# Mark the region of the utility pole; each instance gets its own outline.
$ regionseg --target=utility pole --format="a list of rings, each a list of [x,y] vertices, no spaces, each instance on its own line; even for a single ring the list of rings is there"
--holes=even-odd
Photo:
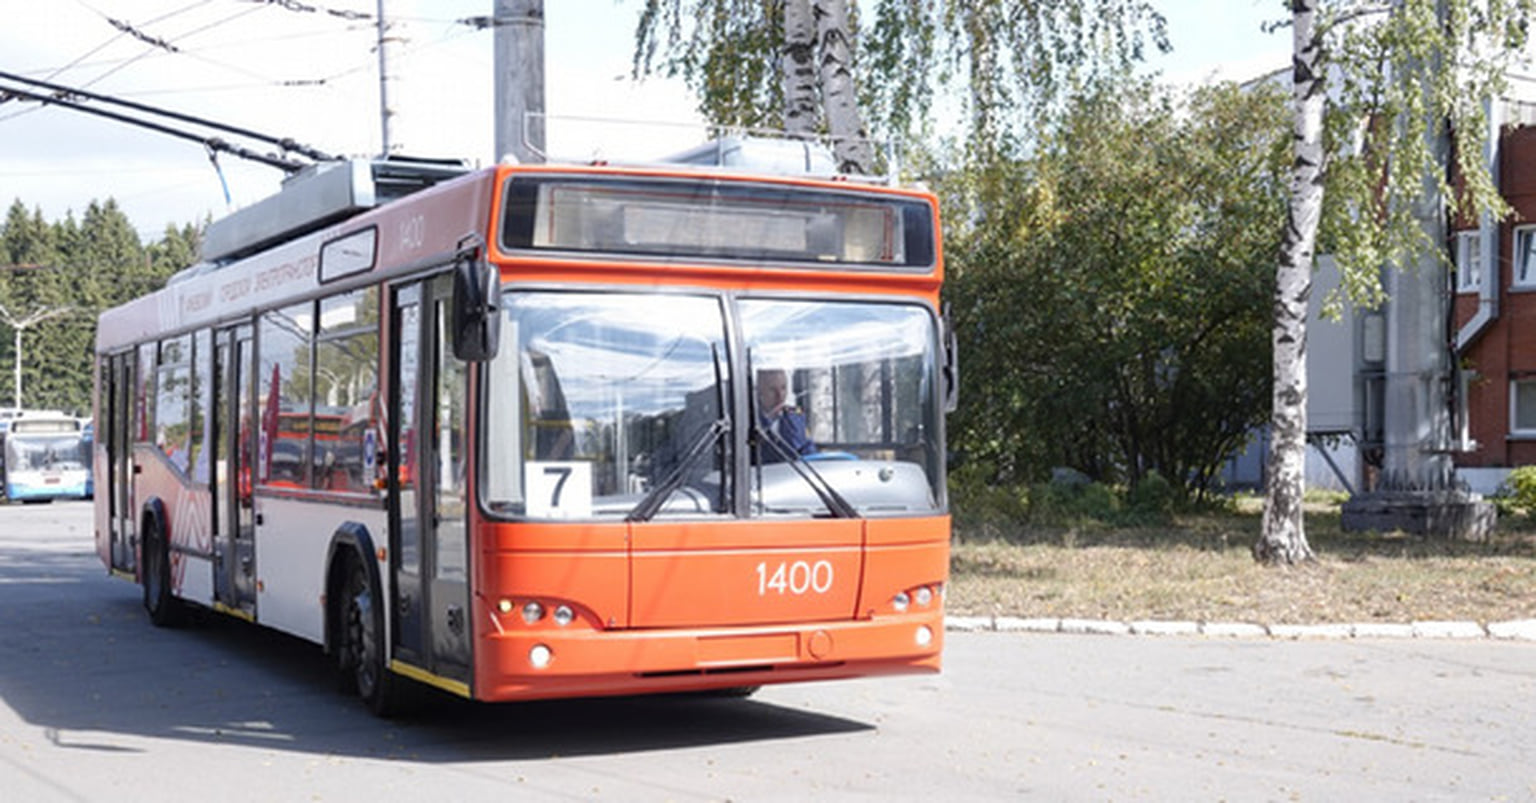
[[[23,409],[22,384],[22,333],[28,328],[47,320],[73,311],[73,307],[39,307],[29,314],[18,319],[9,312],[4,306],[0,304],[0,316],[6,324],[12,327],[14,332],[14,375],[13,404],[17,410]]]
[[[376,19],[378,35],[377,47],[379,68],[379,93],[381,136],[381,155],[387,158],[395,147],[392,135],[392,120],[396,111],[390,106],[389,87],[394,77],[389,71],[390,55],[400,43],[399,38],[391,34],[386,0],[377,0],[377,12]]]
[[[545,159],[544,0],[494,0],[493,19],[494,29],[495,143],[497,159],[510,155],[525,163],[542,163]]]

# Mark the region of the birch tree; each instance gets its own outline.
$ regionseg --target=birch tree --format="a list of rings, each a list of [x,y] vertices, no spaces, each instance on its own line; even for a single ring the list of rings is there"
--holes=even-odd
[[[792,136],[803,138],[814,136],[818,125],[816,49],[816,25],[809,0],[784,0],[783,45],[780,52],[783,94],[783,129]]]
[[[840,173],[871,174],[875,167],[872,146],[860,110],[855,82],[851,31],[846,0],[812,0],[812,11],[816,24],[821,94],[829,132]]]
[[[1463,186],[1454,191],[1437,143],[1446,131],[1485,132],[1484,104],[1498,95],[1507,64],[1524,46],[1533,0],[1289,0],[1294,54],[1291,78],[1293,157],[1286,230],[1278,258],[1273,334],[1273,429],[1262,531],[1252,551],[1259,562],[1288,565],[1312,558],[1302,517],[1307,393],[1305,370],[1308,307],[1315,254],[1320,241],[1342,269],[1344,296],[1354,303],[1372,307],[1384,299],[1379,274],[1385,265],[1407,265],[1420,253],[1443,253],[1444,243],[1431,242],[1416,216],[1427,193],[1443,200],[1446,215],[1502,217],[1507,212],[1474,146],[1454,149]]]
[[[787,57],[797,54],[803,5],[814,13],[819,96],[828,129],[835,138],[867,126],[876,138],[908,140],[932,135],[927,119],[937,96],[959,98],[957,112],[968,115],[957,135],[986,154],[1004,152],[1008,143],[1032,137],[1032,116],[1006,114],[1056,97],[1062,88],[1139,61],[1149,48],[1168,49],[1164,20],[1149,0],[896,0],[643,0],[638,19],[633,67],[636,77],[656,72],[682,78],[699,95],[701,112],[712,124],[748,128],[777,127],[788,118],[805,96],[789,89]],[[842,111],[857,109],[862,115],[857,126]]]

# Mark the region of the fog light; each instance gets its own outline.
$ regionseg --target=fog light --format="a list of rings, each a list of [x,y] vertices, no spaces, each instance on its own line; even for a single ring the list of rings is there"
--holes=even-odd
[[[541,644],[537,644],[530,649],[529,654],[529,662],[534,668],[541,669],[547,667],[552,659],[552,651],[548,646]]]
[[[925,586],[917,589],[915,593],[915,600],[918,605],[924,607],[928,606],[932,601],[933,594],[930,588]]]
[[[530,601],[523,606],[522,611],[522,617],[527,624],[535,624],[544,616],[544,610],[541,604],[535,601]]]
[[[499,612],[503,614],[507,614],[511,612],[513,608],[513,604],[511,600],[505,598],[498,601],[497,606]]]
[[[568,625],[574,620],[574,612],[569,606],[561,605],[554,610],[553,619],[556,624],[563,627]]]
[[[928,626],[921,626],[916,630],[915,637],[915,643],[920,647],[927,647],[932,643],[933,637],[933,632]]]
[[[905,591],[896,593],[892,600],[892,605],[895,610],[899,612],[904,611],[908,608],[910,601],[909,595]]]

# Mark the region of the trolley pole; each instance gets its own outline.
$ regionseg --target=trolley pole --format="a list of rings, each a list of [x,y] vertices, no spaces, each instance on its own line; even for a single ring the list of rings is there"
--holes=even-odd
[[[509,155],[524,163],[543,163],[546,159],[545,133],[544,26],[544,0],[495,0],[494,4],[495,134],[496,157],[500,159]]]

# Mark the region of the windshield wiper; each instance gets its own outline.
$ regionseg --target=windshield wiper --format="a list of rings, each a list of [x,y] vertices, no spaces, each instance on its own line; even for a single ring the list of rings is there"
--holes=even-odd
[[[755,422],[753,430],[759,444],[765,443],[774,450],[782,462],[790,466],[808,485],[835,518],[858,518],[858,512],[803,456],[778,434]],[[754,422],[758,418],[754,412]]]
[[[753,423],[751,431],[758,445],[766,444],[774,450],[781,462],[786,462],[808,485],[835,518],[858,518],[858,512],[804,457],[801,453],[776,433],[763,426],[758,403],[750,348],[747,355],[747,393],[751,403],[749,414]],[[762,461],[760,453],[757,467],[760,473]],[[759,493],[761,493],[761,483],[759,479]]]
[[[714,420],[693,442],[677,465],[663,480],[650,490],[626,516],[626,521],[635,522],[648,521],[658,513],[667,500],[682,484],[692,469],[704,455],[709,454],[722,435],[729,430],[729,418],[723,417]]]

